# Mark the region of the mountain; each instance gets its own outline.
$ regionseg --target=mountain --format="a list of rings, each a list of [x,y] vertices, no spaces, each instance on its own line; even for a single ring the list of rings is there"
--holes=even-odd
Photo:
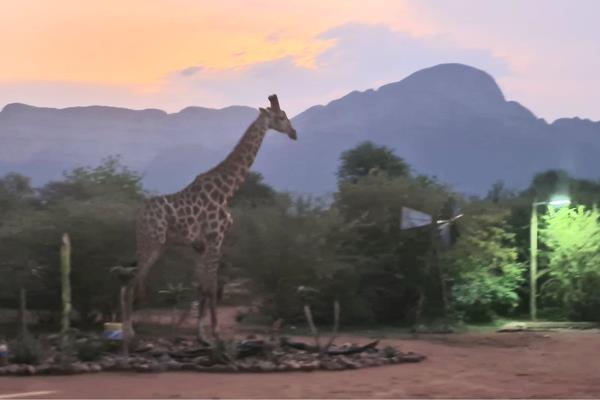
[[[93,106],[58,109],[33,107],[21,104],[8,104],[0,113],[0,174],[10,171],[18,171],[31,176],[37,185],[49,180],[61,178],[62,171],[78,166],[96,165],[107,156],[120,155],[125,163],[133,168],[144,172],[146,186],[159,191],[172,191],[193,178],[201,168],[206,168],[227,153],[227,148],[237,141],[249,123],[257,114],[257,110],[249,107],[232,106],[218,110],[198,107],[189,107],[177,113],[169,114],[160,110],[132,110],[121,108]]]
[[[363,92],[353,92],[324,106],[312,107],[294,118],[294,124],[299,133],[300,141],[292,147],[279,148],[268,144],[257,167],[264,171],[267,180],[277,186],[302,192],[323,192],[334,187],[339,154],[366,139],[390,146],[418,172],[436,176],[460,191],[473,194],[485,193],[494,180],[504,180],[510,187],[525,188],[535,173],[551,168],[564,168],[579,177],[599,179],[600,171],[600,123],[577,119],[561,119],[549,124],[518,103],[506,100],[502,92],[492,77],[483,71],[460,64],[443,64],[418,71],[401,81]]]
[[[483,71],[460,64],[443,64],[416,72],[401,81],[363,92],[353,92],[324,106],[312,107],[292,119],[300,139],[293,143],[282,135],[271,135],[266,139],[254,168],[263,173],[267,181],[279,189],[320,194],[335,190],[335,175],[340,153],[365,140],[390,146],[419,173],[434,175],[462,192],[484,194],[494,180],[503,180],[511,187],[524,188],[535,173],[550,168],[563,168],[580,178],[600,179],[600,123],[576,118],[561,118],[549,124],[515,101],[507,101],[493,78]],[[132,110],[112,107],[38,108],[20,104],[9,104],[0,113],[0,175],[14,170],[32,176],[36,184],[60,177],[61,171],[77,165],[95,165],[105,156],[121,154],[125,164],[144,172],[144,185],[159,192],[173,191],[188,183],[196,174],[208,168],[224,157],[258,113],[256,109],[238,106],[217,110],[191,106],[173,115],[160,110]]]

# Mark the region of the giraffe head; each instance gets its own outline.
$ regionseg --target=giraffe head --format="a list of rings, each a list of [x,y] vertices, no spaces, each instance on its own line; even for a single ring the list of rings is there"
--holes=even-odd
[[[277,95],[274,94],[268,97],[271,105],[268,109],[261,108],[260,111],[268,116],[268,128],[288,135],[289,138],[296,140],[297,138],[297,134],[286,114],[285,111],[281,110],[278,100]]]

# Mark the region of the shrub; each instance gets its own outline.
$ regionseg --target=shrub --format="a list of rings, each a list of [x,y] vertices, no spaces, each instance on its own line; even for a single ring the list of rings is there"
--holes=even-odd
[[[86,338],[76,343],[77,358],[82,361],[95,361],[99,359],[105,352],[107,347],[104,341],[100,339],[96,338]]]
[[[19,364],[26,364],[35,365],[39,363],[42,357],[42,348],[40,342],[32,336],[27,334],[16,339],[16,340],[9,344],[9,358],[11,362]]]

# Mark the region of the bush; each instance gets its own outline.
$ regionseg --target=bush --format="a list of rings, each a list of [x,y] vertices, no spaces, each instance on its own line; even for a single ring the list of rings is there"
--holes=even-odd
[[[31,335],[27,334],[16,339],[16,340],[9,344],[9,360],[13,363],[35,365],[39,363],[42,357],[42,347],[39,341]]]
[[[451,278],[452,288],[452,304],[454,315],[471,322],[487,322],[491,320],[498,314],[505,315],[513,310],[519,303],[518,291],[520,284],[524,281],[523,275],[524,269],[523,265],[517,262],[517,251],[514,245],[514,235],[509,231],[505,221],[506,216],[504,212],[486,207],[478,212],[474,209],[466,215],[462,223],[461,236],[452,250],[445,255],[446,267]]]
[[[548,249],[546,256],[548,266],[545,280],[539,287],[544,300],[552,305],[560,305],[568,317],[577,320],[596,320],[600,318],[597,311],[600,303],[600,214],[597,209],[587,210],[582,206],[575,208],[565,208],[557,210],[549,209],[543,219],[546,225],[541,231],[544,242]]]
[[[76,342],[75,346],[77,355],[77,358],[81,361],[86,361],[86,362],[98,360],[105,352],[107,347],[105,343],[102,339],[96,338],[86,338]]]

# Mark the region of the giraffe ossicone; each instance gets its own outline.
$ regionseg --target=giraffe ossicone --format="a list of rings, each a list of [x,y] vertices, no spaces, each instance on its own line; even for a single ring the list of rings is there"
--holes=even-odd
[[[133,337],[132,316],[134,288],[140,288],[150,269],[170,245],[188,246],[194,250],[195,258],[195,274],[198,290],[198,339],[207,342],[201,323],[208,305],[210,313],[213,338],[218,336],[217,305],[217,278],[223,240],[233,221],[228,204],[247,176],[268,130],[272,130],[285,134],[291,139],[296,140],[297,134],[285,112],[281,109],[276,95],[270,95],[270,108],[260,108],[258,116],[250,125],[230,154],[214,168],[197,176],[192,183],[176,193],[149,198],[139,210],[136,222],[136,254],[138,271],[129,288],[126,308],[123,313],[124,331],[126,338]]]

